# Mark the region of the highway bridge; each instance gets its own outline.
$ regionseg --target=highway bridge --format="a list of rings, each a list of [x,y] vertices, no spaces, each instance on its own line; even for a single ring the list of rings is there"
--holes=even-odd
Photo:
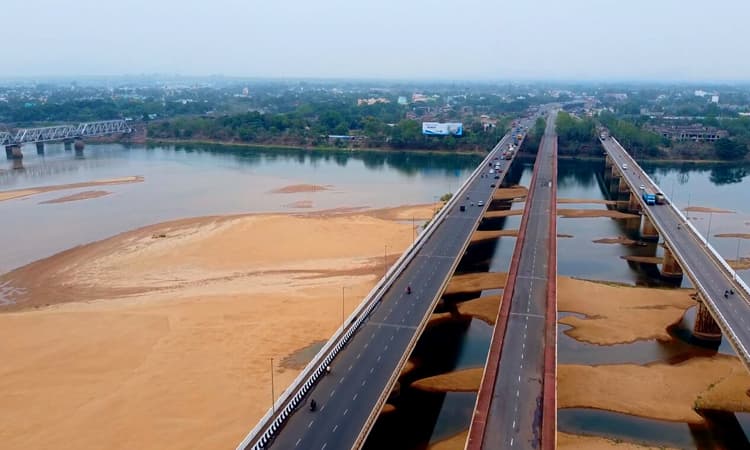
[[[556,206],[557,138],[554,128],[556,114],[553,110],[548,117],[546,130],[540,146],[517,240],[479,392],[466,446],[468,450],[528,448],[554,449],[556,436],[556,271]]]
[[[399,375],[466,249],[472,236],[513,160],[504,160],[499,156],[513,140],[512,134],[505,135],[444,207],[434,218],[415,243],[408,249],[347,321],[348,325],[330,340],[257,425],[239,445],[237,449],[260,449],[264,448],[334,450],[360,448],[377,418]],[[497,179],[488,177],[488,166],[498,162],[503,169]],[[318,404],[314,412],[309,407],[312,398]]]
[[[62,141],[70,143],[77,140],[76,145],[79,149],[83,148],[81,140],[84,138],[111,134],[130,133],[132,128],[123,120],[111,120],[107,121],[89,122],[74,125],[62,125],[47,127],[20,129],[14,133],[0,132],[0,145],[5,145],[7,159],[22,159],[21,145],[29,143],[36,143],[38,151],[43,152],[43,146],[45,142]]]
[[[642,212],[643,235],[658,239],[660,235],[664,242],[664,256],[661,271],[664,276],[680,278],[685,272],[699,293],[699,307],[694,330],[695,337],[707,340],[721,340],[722,333],[729,341],[745,365],[750,371],[750,290],[734,271],[654,182],[640,167],[615,138],[604,132],[600,138],[607,155],[607,167],[618,191],[628,195],[628,210]],[[647,205],[641,194],[646,189],[664,199],[662,204]]]

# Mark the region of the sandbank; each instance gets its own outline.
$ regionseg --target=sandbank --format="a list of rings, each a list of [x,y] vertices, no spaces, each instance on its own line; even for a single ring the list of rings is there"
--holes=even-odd
[[[512,210],[507,210],[487,211],[484,215],[485,218],[496,218],[514,216],[523,215],[523,209],[510,209]]]
[[[18,303],[0,309],[0,360],[0,440],[5,448],[119,449],[142,448],[176,449],[199,448],[233,448],[270,406],[270,359],[274,358],[274,382],[278,396],[299,371],[280,366],[284,358],[332,335],[341,322],[343,286],[345,314],[355,308],[384,272],[383,244],[388,245],[390,265],[412,240],[411,225],[384,220],[357,211],[304,215],[273,214],[187,219],[146,227],[60,253],[3,275],[1,279],[26,290],[13,299]]]
[[[695,212],[716,213],[735,213],[735,211],[709,207],[695,206],[691,206],[686,208],[685,207],[685,211]]]
[[[295,208],[299,209],[312,208],[314,203],[310,200],[300,200],[284,205],[284,207],[289,208]]]
[[[515,229],[506,229],[502,230],[479,230],[474,232],[470,238],[470,242],[474,242],[490,240],[494,240],[500,237],[516,237],[519,230]]]
[[[619,236],[614,238],[602,238],[593,240],[594,243],[611,244],[634,245],[638,242],[628,238],[624,236]]]
[[[714,235],[715,237],[726,238],[750,239],[750,233],[722,233],[720,234],[716,234]]]
[[[414,381],[411,386],[416,389],[428,392],[474,392],[478,391],[484,371],[484,367],[479,367],[455,371],[428,377]]]
[[[610,205],[614,205],[618,202],[612,200],[594,199],[569,198],[558,198],[557,201],[558,204],[599,204]]]
[[[485,272],[483,273],[472,273],[453,276],[445,290],[444,294],[451,294],[475,292],[490,289],[498,289],[504,287],[507,279],[507,273],[497,273]]]
[[[40,204],[52,204],[69,202],[102,197],[111,194],[111,192],[105,191],[85,191],[46,201],[40,202]]]
[[[750,399],[746,392],[750,385],[750,376],[737,357],[723,355],[716,355],[712,357],[696,357],[679,364],[654,363],[645,366],[626,364],[591,366],[558,364],[558,408],[592,408],[612,411],[656,419],[700,424],[704,420],[694,409],[698,400],[705,397],[705,404],[712,406],[731,407],[731,411],[750,412]],[[738,378],[721,386],[721,382],[729,376]],[[718,385],[722,387],[715,392],[711,391]]]
[[[564,317],[557,322],[573,327],[564,333],[578,341],[601,345],[623,344],[645,339],[671,340],[666,327],[680,320],[686,309],[695,304],[690,295],[695,292],[690,289],[657,289],[623,286],[581,280],[558,275],[558,312],[578,312],[586,317],[568,316]]]
[[[140,176],[130,176],[124,177],[83,182],[57,185],[34,187],[24,189],[4,191],[0,191],[0,201],[22,198],[43,193],[62,190],[102,186],[135,183],[144,181],[144,177]]]
[[[493,195],[493,200],[511,200],[519,198],[525,198],[528,194],[528,188],[521,186],[506,188],[500,188],[496,189]]]
[[[727,262],[731,268],[732,268],[736,270],[743,270],[750,269],[750,257],[742,257],[738,260],[727,260]]]
[[[296,184],[294,185],[289,185],[279,188],[270,191],[270,193],[279,194],[286,194],[308,192],[314,192],[328,190],[332,189],[334,187],[331,185],[326,185],[304,184]]]
[[[491,325],[495,324],[501,301],[501,295],[487,295],[478,298],[462,302],[457,305],[458,311],[461,315],[465,315],[475,317]]]
[[[671,450],[671,448],[662,446],[656,447],[640,445],[640,444],[621,441],[617,441],[599,437],[570,434],[562,432],[557,432],[557,448],[561,450],[655,450]]]
[[[649,256],[627,255],[621,255],[620,258],[628,261],[646,264],[663,264],[663,257]]]
[[[603,210],[581,209],[566,209],[557,209],[558,216],[565,218],[594,218],[603,217],[615,219],[631,219],[640,217],[639,215],[635,214],[626,213],[614,210]]]

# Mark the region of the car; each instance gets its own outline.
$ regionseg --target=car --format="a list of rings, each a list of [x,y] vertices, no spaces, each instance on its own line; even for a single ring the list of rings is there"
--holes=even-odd
[[[489,172],[489,174],[493,174],[496,172],[492,169],[490,169]]]
[[[484,206],[484,202],[480,200],[480,201],[477,202],[477,206]]]
[[[622,168],[623,170],[624,168],[624,170],[628,168],[628,167],[627,163],[623,163]]]
[[[495,185],[494,183],[490,185],[491,188],[495,188],[496,187],[496,183]]]
[[[643,184],[642,183],[639,187],[640,190],[645,190],[645,185]]]
[[[499,179],[500,178],[499,175],[495,175],[494,178],[495,179]]]

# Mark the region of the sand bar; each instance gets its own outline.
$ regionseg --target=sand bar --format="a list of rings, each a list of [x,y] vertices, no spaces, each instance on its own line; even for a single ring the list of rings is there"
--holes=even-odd
[[[498,289],[504,287],[507,279],[507,273],[492,273],[486,272],[482,273],[472,273],[453,276],[443,294],[452,294],[474,292],[490,289]]]
[[[351,311],[374,285],[383,272],[383,243],[388,245],[391,264],[412,239],[411,225],[381,219],[358,212],[300,215],[258,215],[190,219],[146,227],[58,254],[4,275],[2,279],[28,290],[0,318],[0,403],[0,438],[4,448],[119,449],[144,448],[174,449],[233,448],[270,405],[270,357],[275,359],[274,379],[277,396],[294,378],[298,371],[282,367],[278,362],[318,341],[328,339],[340,324],[343,289],[345,312]]]
[[[720,234],[716,234],[714,235],[715,237],[726,238],[750,239],[750,233],[722,233]]]
[[[616,201],[599,199],[590,199],[568,198],[558,198],[557,200],[558,204],[595,204],[614,205],[617,203]]]
[[[487,211],[484,216],[486,218],[497,218],[515,216],[519,216],[523,214],[523,209],[512,209],[510,210]]]
[[[304,193],[302,192],[315,192],[329,190],[334,187],[331,185],[326,185],[304,184],[297,184],[293,185],[289,185],[276,189],[270,191],[270,193],[279,194]]]
[[[641,444],[627,442],[619,440],[616,441],[599,437],[579,435],[557,432],[557,448],[560,450],[671,450],[671,448],[662,446],[656,447],[640,445]]]
[[[603,217],[615,219],[628,219],[639,218],[639,215],[635,214],[626,213],[614,210],[602,210],[580,209],[557,209],[557,212],[560,217],[567,218],[594,218]]]
[[[111,194],[111,192],[105,191],[84,191],[78,193],[46,201],[40,202],[40,204],[52,204],[61,203],[91,199],[102,197]]]
[[[495,324],[502,297],[499,295],[487,295],[478,298],[462,302],[457,305],[458,310],[461,315],[465,315],[475,317],[491,325]]]
[[[493,195],[493,200],[511,200],[519,198],[525,198],[528,194],[528,188],[521,186],[509,188],[500,188],[496,190]]]
[[[558,276],[558,311],[563,312],[578,312],[586,317],[567,316],[558,321],[574,328],[564,331],[567,335],[579,341],[602,345],[622,344],[644,339],[672,340],[665,328],[680,320],[686,309],[696,304],[689,296],[695,291],[688,289],[653,289],[637,287],[619,286],[575,279],[568,277]]]
[[[519,230],[515,229],[508,229],[506,230],[479,230],[474,232],[470,238],[470,242],[476,242],[481,241],[492,240],[496,239],[500,237],[516,237]]]
[[[413,388],[429,392],[474,392],[478,391],[484,371],[484,366],[477,368],[473,368],[460,370],[437,375],[417,380],[412,383]]]
[[[135,183],[144,181],[144,177],[140,176],[130,176],[126,177],[98,180],[93,181],[58,185],[35,187],[16,190],[0,191],[0,201],[4,201],[8,200],[21,198],[48,192],[63,190],[102,186]]]
[[[717,355],[709,358],[694,358],[675,365],[657,363],[644,366],[625,364],[594,366],[570,365],[558,365],[558,408],[580,407],[601,409],[656,419],[693,423],[699,423],[704,420],[693,408],[701,397],[708,395],[712,406],[732,406],[732,411],[750,412],[750,399],[746,392],[750,387],[750,376],[740,361],[734,356]],[[735,377],[732,383],[728,383],[715,393],[711,393],[726,377]]]
[[[693,212],[716,213],[735,213],[735,211],[709,207],[695,206],[691,206],[684,209],[687,211]]]

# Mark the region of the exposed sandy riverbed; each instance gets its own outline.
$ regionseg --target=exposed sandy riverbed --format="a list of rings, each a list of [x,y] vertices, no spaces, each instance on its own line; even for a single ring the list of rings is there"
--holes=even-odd
[[[21,198],[48,192],[81,188],[123,184],[143,182],[144,178],[140,176],[125,177],[92,181],[86,182],[47,186],[5,191],[0,191],[0,201],[4,201]]]
[[[270,405],[270,358],[274,358],[276,395],[293,380],[298,371],[279,367],[279,361],[316,341],[327,339],[341,323],[343,286],[346,314],[354,308],[381,276],[385,263],[392,264],[413,238],[412,224],[381,217],[431,217],[432,206],[368,212],[334,212],[295,216],[278,214],[190,219],[146,227],[85,246],[78,247],[3,275],[0,280],[25,289],[0,316],[0,440],[3,448],[126,449],[233,448]],[[384,261],[384,244],[389,248]]]

